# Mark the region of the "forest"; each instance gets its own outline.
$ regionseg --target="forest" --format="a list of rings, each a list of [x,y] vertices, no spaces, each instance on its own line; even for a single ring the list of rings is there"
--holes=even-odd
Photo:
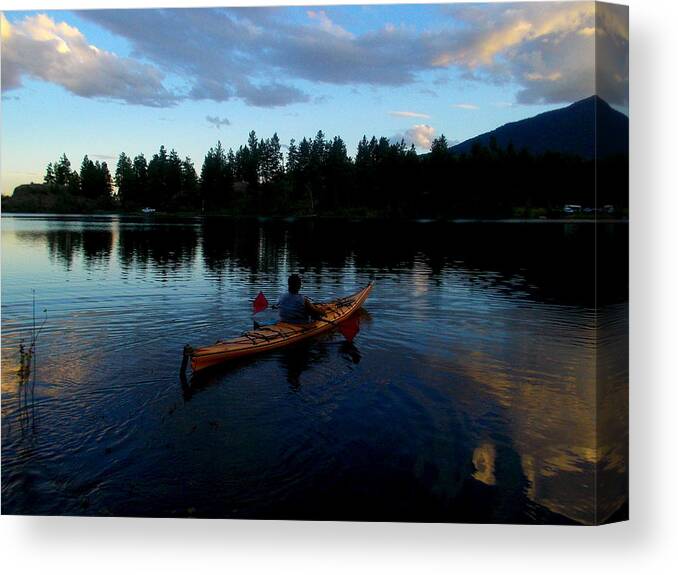
[[[531,154],[527,149],[517,150],[511,144],[501,149],[493,139],[485,146],[476,145],[466,154],[452,154],[444,134],[434,140],[428,153],[419,155],[414,147],[382,137],[361,138],[354,158],[348,155],[346,144],[340,137],[327,138],[321,130],[313,137],[282,146],[277,134],[261,140],[253,130],[247,141],[236,150],[225,150],[220,141],[206,153],[199,175],[192,160],[162,146],[148,161],[143,154],[131,156],[121,152],[113,171],[106,162],[92,161],[85,155],[79,170],[73,169],[65,154],[46,168],[44,183],[52,190],[87,200],[87,205],[95,210],[133,212],[149,207],[160,213],[249,215],[282,215],[374,216],[404,218],[552,216],[561,213],[564,204],[577,204],[587,207],[613,205],[616,213],[624,213],[628,208],[628,156],[614,156],[593,160],[557,153]]]

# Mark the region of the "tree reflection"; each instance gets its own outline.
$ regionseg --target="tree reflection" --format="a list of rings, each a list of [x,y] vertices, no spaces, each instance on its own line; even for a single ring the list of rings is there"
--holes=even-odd
[[[106,230],[99,229],[93,230],[84,229],[81,233],[80,243],[85,265],[88,268],[98,265],[107,265],[110,260],[113,243],[113,236],[110,229]]]
[[[195,258],[199,235],[197,226],[191,225],[122,225],[119,232],[118,243],[118,253],[123,270],[134,266],[144,269],[149,266],[159,270],[165,274],[182,270],[192,266]]]
[[[82,232],[79,230],[58,229],[56,230],[50,230],[44,233],[44,238],[50,259],[59,262],[68,272],[72,267],[75,256],[79,254],[82,246]]]
[[[484,280],[501,289],[520,290],[537,300],[593,306],[595,299],[591,288],[595,272],[595,251],[589,248],[596,242],[603,257],[598,257],[600,287],[597,304],[624,302],[628,297],[628,261],[625,250],[616,247],[628,244],[628,227],[623,224],[568,224],[432,223],[374,221],[354,222],[339,220],[260,221],[254,219],[207,218],[200,221],[157,223],[120,219],[117,237],[102,222],[95,227],[52,229],[31,238],[45,243],[50,257],[70,271],[76,258],[82,256],[85,266],[105,265],[116,252],[123,269],[152,267],[168,271],[183,270],[195,265],[198,249],[202,255],[202,265],[219,280],[228,272],[245,271],[252,285],[258,284],[261,273],[282,277],[290,268],[300,271],[324,288],[341,286],[341,276],[333,270],[369,269],[379,273],[416,269],[428,286],[442,286],[445,282],[443,273],[454,269],[492,271],[495,275],[484,274]]]

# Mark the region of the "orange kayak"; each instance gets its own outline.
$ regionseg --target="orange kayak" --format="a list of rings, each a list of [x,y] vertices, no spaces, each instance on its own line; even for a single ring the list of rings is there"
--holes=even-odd
[[[187,350],[193,372],[235,359],[266,352],[288,346],[329,331],[348,318],[360,308],[369,295],[373,287],[372,281],[366,287],[352,295],[327,302],[314,304],[323,314],[323,318],[304,324],[295,324],[280,322],[243,333],[240,337],[228,340],[217,342],[213,345]]]

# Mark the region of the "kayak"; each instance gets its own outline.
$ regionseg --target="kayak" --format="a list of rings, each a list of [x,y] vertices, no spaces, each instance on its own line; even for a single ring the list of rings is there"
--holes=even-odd
[[[228,340],[218,341],[212,345],[193,349],[189,347],[185,348],[185,357],[190,358],[191,367],[194,372],[232,360],[267,352],[289,346],[331,330],[347,319],[362,306],[373,288],[372,281],[365,288],[351,295],[323,303],[314,304],[322,314],[321,318],[305,324],[296,324],[280,322],[245,332],[239,337]]]

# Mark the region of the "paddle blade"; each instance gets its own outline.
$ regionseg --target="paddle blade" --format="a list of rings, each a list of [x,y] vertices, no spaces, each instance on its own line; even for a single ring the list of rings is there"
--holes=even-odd
[[[355,337],[359,331],[359,321],[357,316],[353,315],[344,321],[339,325],[339,330],[341,334],[345,337],[348,342],[352,342]]]
[[[268,308],[269,304],[264,294],[260,291],[256,298],[254,299],[253,304],[253,313],[255,314],[260,312]]]

